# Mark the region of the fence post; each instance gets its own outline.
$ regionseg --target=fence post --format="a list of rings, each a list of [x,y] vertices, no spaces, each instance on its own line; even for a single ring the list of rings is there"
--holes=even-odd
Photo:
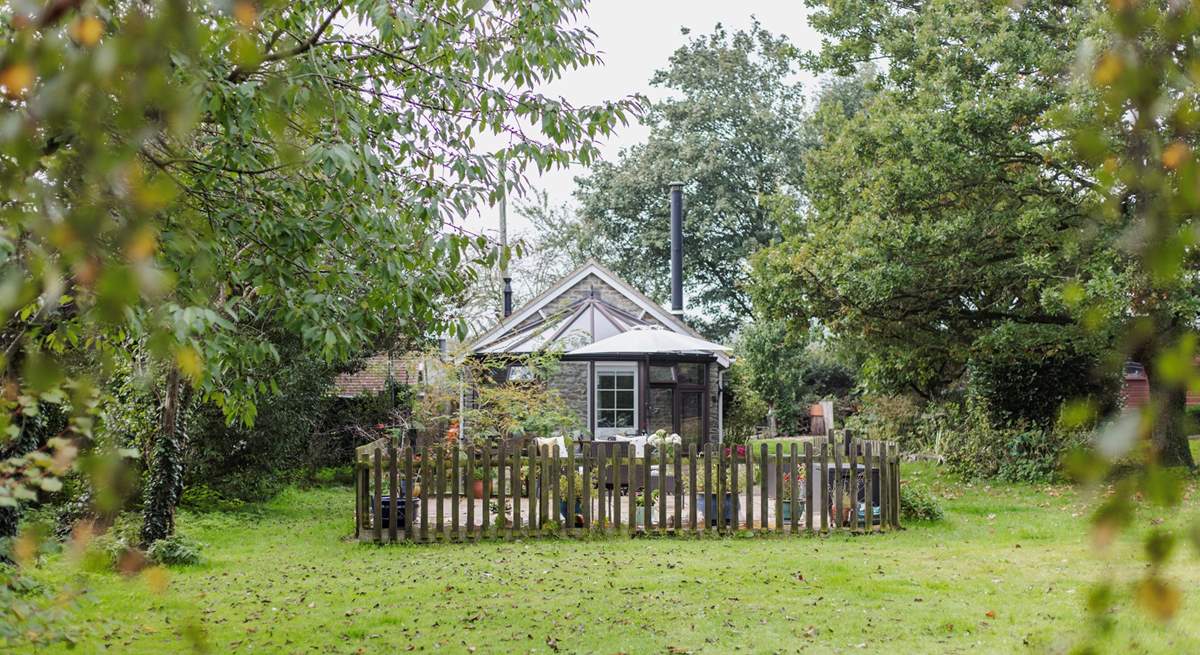
[[[483,488],[483,492],[481,502],[481,518],[482,522],[480,534],[481,538],[487,536],[491,526],[491,516],[489,505],[491,501],[492,493],[491,454],[491,444],[486,444],[482,450]]]
[[[382,479],[381,450],[377,447],[374,451],[374,512],[373,516],[374,536],[375,543],[382,542],[382,489],[383,483]]]
[[[724,457],[724,449],[718,445],[710,445],[710,452],[716,451],[716,469],[717,475],[716,488],[716,506],[717,524],[716,531],[718,535],[726,533],[726,518],[724,507],[724,498],[726,491],[726,460]]]
[[[870,532],[874,530],[873,521],[874,471],[874,466],[872,454],[872,442],[869,440],[864,442],[864,472],[865,470],[863,511],[864,517],[864,532]]]
[[[857,456],[858,446],[857,442],[851,441],[848,457],[848,461],[850,472],[850,486],[849,529],[853,532],[858,531],[858,501],[859,495],[858,472],[858,460]]]
[[[621,514],[620,489],[622,480],[623,468],[621,453],[621,444],[613,443],[611,451],[611,476],[613,480],[613,488],[611,493],[612,509],[611,515],[613,530],[618,533],[620,532]]]
[[[594,458],[595,445],[590,443],[586,443],[582,445],[581,452],[583,459],[583,466],[582,487],[581,492],[582,498],[583,520],[583,527],[585,531],[590,530],[592,526],[591,491],[592,467],[591,465]]]
[[[834,441],[833,446],[834,469],[835,473],[832,481],[833,505],[835,509],[833,519],[831,522],[831,528],[835,530],[843,528],[844,513],[843,508],[843,495],[842,490],[844,486],[843,477],[842,457],[843,449],[840,444]]]
[[[607,458],[602,445],[597,443],[593,445],[593,453],[595,457],[597,472],[597,523],[599,528],[603,531],[607,529],[606,512],[606,508],[607,500],[606,496],[605,469]]]
[[[567,502],[564,523],[568,524],[566,527],[569,533],[573,535],[577,533],[576,524],[576,480],[575,476],[577,471],[575,457],[575,446],[573,442],[567,453]]]
[[[399,497],[397,491],[398,468],[397,463],[397,453],[394,445],[388,445],[386,460],[388,468],[387,472],[389,488],[388,529],[388,541],[392,543],[397,542]]]
[[[677,535],[682,529],[682,493],[683,483],[681,459],[681,446],[674,449],[674,476],[675,480],[674,493],[674,523],[673,530]]]
[[[657,528],[659,532],[665,534],[667,519],[666,507],[667,499],[666,481],[667,477],[667,445],[664,443],[659,446],[659,518]]]
[[[727,460],[730,472],[729,489],[732,498],[730,516],[726,518],[730,524],[730,529],[735,532],[740,529],[740,508],[741,504],[740,499],[739,470],[740,463],[737,456],[735,447],[731,445],[728,450]]]
[[[769,504],[769,497],[770,493],[769,486],[770,474],[768,445],[765,443],[760,444],[760,515],[760,528],[765,531],[770,531]]]
[[[697,446],[695,442],[689,442],[689,452],[688,456],[689,464],[689,517],[690,523],[689,527],[695,532],[699,531],[697,511]]]
[[[654,508],[650,501],[653,489],[650,482],[651,478],[652,459],[649,450],[649,444],[643,446],[642,468],[643,468],[642,480],[643,516],[644,525],[643,528],[647,534],[654,528],[653,512]],[[635,532],[633,529],[635,521],[631,521],[631,533]],[[632,498],[632,490],[630,494]]]
[[[703,528],[707,532],[712,523],[710,514],[712,510],[709,506],[709,499],[712,497],[714,490],[712,482],[712,444],[705,441],[704,448],[704,496],[702,501],[704,509]]]
[[[461,475],[461,462],[459,445],[456,443],[452,445],[451,498],[451,517],[452,531],[451,538],[455,540],[461,540],[461,525],[459,515]]]
[[[420,471],[419,475],[422,481],[421,506],[421,512],[420,539],[423,543],[429,541],[428,524],[429,499],[428,489],[431,477],[430,473],[432,466],[430,459],[431,452],[428,446],[422,452]]]
[[[628,475],[627,484],[628,514],[628,531],[631,536],[637,532],[636,517],[636,507],[634,491],[636,474],[636,467],[637,463],[636,454],[636,450],[633,444],[627,444],[624,450],[624,454],[627,458],[627,469]],[[647,480],[642,480],[643,493],[647,486]],[[643,460],[645,460],[645,451],[643,448]],[[648,509],[644,514],[649,514]]]
[[[783,529],[782,503],[783,467],[783,453],[782,444],[777,442],[775,446],[775,519],[774,523],[776,531],[782,533]]]
[[[466,505],[466,522],[464,528],[464,539],[471,539],[474,529],[475,500],[474,496],[475,466],[476,452],[472,445],[465,452],[465,462],[463,472],[464,487],[463,494]]]
[[[799,497],[799,492],[797,475],[799,470],[798,465],[798,445],[793,440],[790,444],[789,475],[789,504],[790,512],[789,531],[791,535],[796,535],[798,531],[799,514],[797,501]]]
[[[820,455],[821,481],[820,526],[821,531],[827,533],[829,529],[829,511],[830,507],[829,496],[828,473],[828,456],[829,444],[823,438],[820,442]]]
[[[527,534],[535,534],[541,524],[538,512],[539,481],[537,462],[538,448],[535,442],[530,441],[527,446],[527,460],[528,472],[526,476],[526,494],[528,506]]]
[[[815,472],[813,454],[813,445],[811,441],[804,442],[805,470],[805,516],[806,532],[811,535],[814,531],[813,511],[814,499],[814,482]]]
[[[752,449],[747,443],[744,450],[745,454],[746,476],[746,504],[745,508],[746,522],[747,529],[753,531],[754,527],[753,522],[754,510],[753,512],[754,499],[753,495],[754,481],[754,469]]]
[[[413,541],[413,536],[414,510],[413,505],[414,476],[413,475],[413,450],[411,445],[403,448],[405,454],[404,493],[405,504],[404,523],[404,539],[407,541]]]
[[[520,447],[514,447],[511,457],[511,475],[510,488],[512,500],[512,520],[508,530],[508,538],[511,539],[516,535],[520,535],[521,525],[521,485],[522,483],[520,475]]]
[[[356,454],[354,466],[355,490],[355,526],[354,533],[356,541],[361,538],[362,518],[362,470]]]

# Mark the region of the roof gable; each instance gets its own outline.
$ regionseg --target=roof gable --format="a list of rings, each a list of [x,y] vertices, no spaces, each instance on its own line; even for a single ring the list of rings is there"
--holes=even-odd
[[[594,261],[589,261],[519,308],[510,316],[472,342],[471,349],[476,352],[531,352],[556,342],[569,349],[627,330],[636,325],[656,324],[680,334],[699,336],[695,331],[665,309],[635,289],[610,270]]]

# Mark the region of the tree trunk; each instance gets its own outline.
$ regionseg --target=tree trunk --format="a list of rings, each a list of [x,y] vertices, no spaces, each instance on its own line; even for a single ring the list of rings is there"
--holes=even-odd
[[[1195,468],[1195,463],[1191,453],[1186,426],[1186,388],[1180,385],[1156,386],[1154,377],[1150,377],[1151,401],[1157,414],[1152,433],[1153,445],[1160,464],[1164,466]]]
[[[183,438],[180,417],[180,402],[181,384],[178,370],[172,366],[167,375],[161,417],[160,431],[150,448],[151,452],[147,458],[150,468],[144,493],[143,525],[141,534],[142,546],[147,547],[155,541],[168,537],[174,532],[176,507],[182,492],[183,458]]]

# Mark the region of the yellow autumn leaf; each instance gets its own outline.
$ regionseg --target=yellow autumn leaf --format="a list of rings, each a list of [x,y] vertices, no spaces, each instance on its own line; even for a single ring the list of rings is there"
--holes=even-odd
[[[1093,79],[1095,83],[1101,86],[1105,86],[1113,84],[1119,77],[1123,71],[1124,65],[1120,58],[1116,55],[1110,52],[1106,52],[1101,55],[1093,72]]]
[[[150,591],[157,594],[163,593],[169,587],[169,573],[163,566],[152,566],[143,570],[142,575]]]
[[[1185,163],[1186,159],[1191,155],[1190,150],[1186,144],[1176,141],[1166,148],[1161,157],[1162,161],[1164,167],[1170,170],[1175,170]]]
[[[1136,596],[1138,604],[1147,612],[1160,621],[1166,621],[1172,618],[1180,607],[1182,598],[1179,590],[1168,582],[1161,579],[1152,577],[1144,580],[1137,585]]]
[[[195,349],[190,346],[186,346],[176,353],[176,363],[182,373],[194,381],[199,381],[204,371],[204,366],[203,361],[200,355]]]
[[[103,32],[103,23],[97,18],[93,16],[81,16],[72,23],[69,29],[70,35],[73,40],[80,45],[87,47],[94,46],[99,40]]]
[[[27,63],[20,62],[11,64],[0,70],[0,84],[6,96],[12,99],[19,99],[25,96],[29,89],[33,84],[35,76],[34,69]]]
[[[239,24],[245,28],[249,28],[253,26],[257,18],[257,10],[253,3],[245,0],[242,0],[234,3],[232,11],[233,15]]]

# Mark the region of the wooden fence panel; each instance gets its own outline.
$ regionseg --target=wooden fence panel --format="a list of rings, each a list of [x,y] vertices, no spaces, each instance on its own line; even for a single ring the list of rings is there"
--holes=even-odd
[[[475,484],[476,453],[474,448],[469,448],[465,453],[465,462],[463,479],[465,480],[464,487],[464,495],[466,502],[466,513],[465,534],[467,538],[471,537],[474,531],[475,505],[474,482]]]
[[[597,521],[598,527],[602,530],[606,530],[606,513],[605,508],[606,504],[605,471],[606,458],[602,456],[602,451],[599,444],[592,444],[593,453],[597,466]]]
[[[812,490],[812,477],[815,477],[812,468],[812,445],[811,441],[804,441],[804,531],[812,535],[812,505],[815,504],[816,498]]]
[[[794,535],[798,533],[799,514],[798,498],[799,500],[798,474],[799,470],[798,465],[798,444],[795,442],[790,443],[789,478],[788,482],[789,486],[789,505],[790,513],[789,529],[791,534]]]
[[[592,473],[592,463],[594,460],[594,446],[590,444],[584,444],[581,449],[581,453],[583,456],[583,465],[582,486],[581,493],[582,497],[583,525],[584,530],[590,530],[592,527],[591,489]]]
[[[694,531],[699,532],[700,528],[698,524],[697,497],[697,445],[693,442],[688,445],[689,451],[688,457],[689,465],[689,518],[690,522],[689,527]]]
[[[747,529],[753,531],[754,527],[753,521],[754,515],[754,475],[753,450],[748,444],[745,448],[746,480],[746,503],[745,507],[746,525]]]
[[[539,528],[545,530],[551,526],[553,519],[548,510],[549,506],[550,488],[551,484],[550,447],[543,445],[540,450],[540,463],[539,478],[542,482],[539,492]],[[553,480],[556,487],[557,480]]]
[[[736,446],[731,446],[727,453],[722,446],[721,457],[728,459],[728,467],[730,467],[730,487],[726,490],[731,493],[733,501],[730,505],[730,516],[725,517],[730,524],[730,530],[736,532],[742,525],[742,487],[738,487],[738,459]]]
[[[388,542],[396,542],[398,529],[397,523],[398,515],[399,497],[397,492],[398,486],[397,452],[394,446],[389,445],[387,451],[387,473],[389,489],[388,526]]]
[[[615,444],[611,449],[611,464],[613,483],[613,487],[611,495],[612,507],[612,525],[615,532],[619,533],[621,529],[621,483],[624,466],[619,445]]]
[[[725,500],[726,484],[726,459],[724,456],[724,449],[718,446],[713,446],[710,452],[715,452],[717,477],[716,486],[716,498],[717,534],[723,534],[726,532]]]
[[[834,515],[830,525],[834,530],[843,528],[844,513],[843,502],[843,486],[844,488],[843,475],[842,456],[844,449],[841,444],[835,441],[833,450],[834,468],[835,473],[833,479],[833,485],[827,485],[827,488],[832,488],[833,497]]]
[[[356,540],[361,539],[362,515],[362,468],[356,460],[354,468],[355,486],[355,528],[354,535]]]
[[[655,507],[651,504],[651,500],[653,493],[653,489],[651,484],[652,466],[652,458],[650,454],[649,446],[644,446],[643,451],[642,466],[643,470],[642,477],[642,489],[641,496],[643,500],[643,512],[644,529],[647,533],[651,532],[654,527],[654,520],[653,515]]]
[[[875,463],[871,457],[871,441],[863,441],[863,469],[865,473],[863,479],[863,531],[868,532],[875,529],[874,513],[875,497]]]
[[[783,478],[783,453],[782,444],[777,442],[775,445],[775,460],[774,464],[775,476],[775,518],[774,525],[777,532],[783,532],[782,492]]]
[[[826,440],[820,440],[820,459],[822,490],[820,508],[820,530],[827,533],[829,526],[829,510],[830,506],[828,494],[828,483],[827,479],[829,474],[828,459],[828,455],[829,445]]]
[[[769,466],[768,445],[764,443],[760,445],[760,523],[761,529],[766,530],[770,530],[769,509]]]
[[[509,537],[512,538],[519,535],[521,531],[521,485],[520,468],[521,454],[519,448],[514,448],[511,457],[511,476],[510,485],[512,500],[512,515],[511,524],[509,530]]]
[[[850,484],[849,497],[850,501],[849,514],[849,525],[851,531],[858,531],[858,514],[857,510],[859,493],[858,477],[858,442],[851,440],[848,458],[850,477],[849,476]]]
[[[659,517],[657,527],[659,532],[665,534],[667,526],[667,488],[666,484],[668,468],[667,467],[667,448],[665,443],[659,446],[659,469],[658,474],[659,488]]]
[[[682,528],[682,491],[683,487],[681,447],[677,446],[674,450],[674,476],[675,480],[674,491],[674,522],[673,529],[678,533]]]
[[[635,484],[637,464],[636,451],[632,444],[628,444],[624,449],[624,454],[627,458],[627,467],[628,477],[626,481],[627,485],[628,522],[627,523],[629,534],[634,535],[637,531],[635,493]],[[643,479],[643,488],[647,482]],[[643,514],[649,514],[648,508]]]
[[[404,526],[404,539],[407,541],[414,541],[414,533],[413,528],[415,515],[414,504],[414,454],[411,446],[404,446],[405,457],[404,486],[405,511]]]
[[[714,510],[710,505],[710,500],[714,491],[713,476],[712,447],[712,443],[705,443],[704,448],[704,485],[702,504],[702,512],[704,515],[702,522],[704,531],[708,531],[711,527]]]
[[[382,504],[382,490],[383,484],[382,477],[381,450],[377,447],[374,451],[374,512],[372,517],[374,529],[374,539],[377,543],[382,541],[382,517],[383,513]]]
[[[535,534],[540,523],[537,512],[538,508],[538,494],[539,486],[537,482],[538,478],[537,456],[538,448],[531,441],[526,447],[527,461],[526,488],[526,495],[528,507],[527,534]]]
[[[491,523],[491,512],[489,507],[493,493],[492,484],[491,449],[490,445],[486,445],[482,448],[481,459],[482,459],[481,466],[483,473],[483,492],[481,502],[481,536],[487,536],[490,531]]]
[[[429,515],[429,489],[432,476],[431,450],[427,447],[422,451],[420,470],[419,475],[422,482],[422,487],[420,497],[421,510],[420,511],[420,520],[419,537],[421,542],[425,542],[429,541],[429,533],[428,529]]]
[[[567,492],[566,517],[564,521],[567,525],[567,529],[568,533],[573,535],[577,534],[576,518],[577,514],[576,510],[577,502],[576,476],[577,472],[574,445],[568,449],[567,456]]]

